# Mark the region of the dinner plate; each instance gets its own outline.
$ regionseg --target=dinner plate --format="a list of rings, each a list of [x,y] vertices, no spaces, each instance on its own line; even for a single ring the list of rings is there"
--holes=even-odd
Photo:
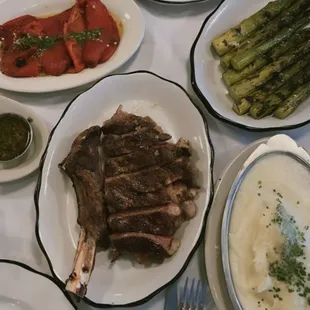
[[[260,144],[265,143],[268,139],[265,138],[254,142],[246,148],[228,165],[218,180],[215,189],[214,199],[209,213],[205,235],[205,261],[209,285],[213,298],[218,309],[225,310],[229,310],[234,309],[230,299],[225,279],[222,262],[221,243],[221,238],[222,220],[226,203],[226,200],[232,185],[237,175],[244,163]]]
[[[30,118],[33,131],[33,141],[28,152],[19,165],[11,168],[5,169],[0,169],[0,183],[8,182],[16,180],[26,176],[38,169],[40,161],[46,147],[49,135],[49,131],[46,125],[36,113],[30,108],[6,97],[0,96],[0,114],[5,113],[15,113],[27,119]]]
[[[209,0],[151,0],[151,1],[164,4],[172,4],[170,5],[177,4],[190,4],[204,2]]]
[[[191,69],[191,80],[194,90],[211,114],[218,119],[222,121],[247,130],[256,131],[263,131],[292,129],[302,126],[310,122],[310,98],[303,102],[293,114],[282,120],[269,116],[259,120],[254,119],[247,115],[239,116],[232,109],[233,101],[228,95],[227,89],[222,79],[222,72],[219,59],[211,50],[210,46],[213,39],[224,32],[237,24],[244,19],[255,13],[269,2],[269,0],[258,1],[256,0],[243,0],[233,1],[225,0],[206,18],[193,44],[190,55]]]
[[[30,267],[18,262],[7,260],[0,260],[0,272],[2,281],[0,281],[0,310],[10,310],[14,309],[19,310],[54,310],[56,309],[67,310],[78,309],[71,300],[67,292],[62,289],[52,277],[43,274],[35,270]]]
[[[123,24],[124,31],[118,48],[114,55],[105,63],[99,65],[95,68],[88,68],[76,74],[66,74],[59,76],[46,76],[27,78],[13,78],[0,73],[0,88],[14,91],[30,93],[40,93],[58,91],[77,87],[95,81],[107,75],[118,68],[134,55],[141,43],[144,35],[145,25],[142,13],[136,3],[132,0],[102,0],[110,12],[116,16]],[[69,8],[75,3],[71,0],[6,0],[1,3],[0,18],[0,24],[1,24],[13,18],[26,14],[31,14],[37,16],[45,16],[49,14],[57,13]]]
[[[76,249],[79,232],[79,227],[77,223],[77,208],[76,197],[69,179],[60,172],[58,165],[66,156],[75,137],[86,128],[95,124],[101,124],[115,113],[118,106],[122,104],[124,110],[143,116],[149,115],[167,132],[171,134],[174,141],[181,137],[190,141],[193,151],[193,159],[200,172],[198,181],[202,188],[196,202],[198,209],[196,217],[182,226],[175,236],[181,238],[181,246],[175,255],[160,265],[153,265],[147,268],[126,259],[120,259],[111,265],[107,252],[101,252],[97,254],[96,263],[88,289],[86,301],[93,306],[102,307],[109,305],[120,306],[136,305],[145,302],[167,286],[181,275],[186,267],[200,242],[203,231],[209,204],[213,195],[212,177],[213,157],[213,151],[205,118],[186,92],[181,86],[147,71],[139,71],[126,74],[112,75],[104,78],[90,89],[73,100],[69,105],[51,134],[47,149],[42,159],[39,178],[35,195],[35,200],[37,211],[37,222],[36,235],[41,248],[47,257],[52,273],[64,283],[71,271]]]

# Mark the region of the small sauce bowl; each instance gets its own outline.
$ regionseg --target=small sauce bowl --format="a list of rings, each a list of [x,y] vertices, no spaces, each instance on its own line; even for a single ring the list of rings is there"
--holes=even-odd
[[[0,169],[7,169],[15,167],[21,164],[26,156],[28,152],[33,141],[33,129],[31,125],[31,121],[17,114],[13,113],[4,113],[0,115]]]

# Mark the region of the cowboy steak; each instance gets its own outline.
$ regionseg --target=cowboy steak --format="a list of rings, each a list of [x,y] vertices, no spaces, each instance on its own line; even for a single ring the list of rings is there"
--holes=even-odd
[[[197,178],[197,170],[192,161],[189,142],[181,138],[175,144],[170,141],[171,137],[148,116],[144,117],[125,112],[120,105],[113,117],[105,122],[102,127],[94,126],[82,132],[73,142],[70,152],[60,166],[72,181],[77,196],[79,216],[78,221],[81,228],[80,237],[74,263],[73,270],[67,282],[66,289],[84,297],[94,264],[95,254],[98,248],[110,249],[113,262],[121,255],[127,253],[133,254],[137,262],[142,264],[161,263],[168,257],[174,255],[180,246],[180,241],[173,236],[180,226],[186,221],[191,219],[196,215],[197,207],[194,200],[198,193]]]

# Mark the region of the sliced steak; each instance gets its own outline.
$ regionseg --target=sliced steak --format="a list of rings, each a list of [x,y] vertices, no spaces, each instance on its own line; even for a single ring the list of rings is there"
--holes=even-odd
[[[114,256],[120,255],[124,253],[145,254],[155,257],[164,258],[172,256],[178,249],[180,245],[180,242],[172,237],[158,236],[150,234],[129,232],[130,233],[114,234],[110,235],[110,238],[112,246],[112,251],[114,254]]]
[[[184,221],[183,211],[177,204],[171,203],[170,204],[156,207],[137,210],[126,211],[111,215],[108,219],[109,226],[114,233],[136,232],[140,232],[157,235],[168,236],[173,236],[176,231],[181,225]]]
[[[156,127],[158,125],[149,117],[143,117],[139,116],[126,112],[122,110],[122,105],[120,105],[115,113],[112,118],[104,122],[102,129],[103,134],[111,134],[120,135],[128,133],[143,127],[152,128]]]
[[[77,250],[75,256],[73,269],[66,285],[66,289],[83,297],[86,293],[91,274],[94,267],[96,249],[98,245],[106,249],[109,247],[109,239],[107,227],[107,209],[104,205],[104,181],[101,158],[99,152],[101,129],[99,126],[94,126],[79,134],[72,144],[71,149],[68,155],[59,166],[62,171],[64,171],[71,180],[77,197],[78,207],[78,217],[77,221],[81,228]]]
[[[188,201],[184,201],[181,205],[182,211],[183,209],[184,216],[187,220],[191,219],[195,217],[197,212],[197,208],[196,203],[192,200],[186,200]]]
[[[106,179],[105,188],[106,196],[109,197],[110,191],[116,190],[116,189],[120,192],[129,191],[141,193],[150,192],[154,192],[165,186],[180,180],[184,181],[187,185],[193,185],[195,178],[196,171],[188,157],[183,157],[164,167],[154,166],[138,172],[130,174],[124,174],[119,176],[108,178]]]
[[[188,189],[188,187],[180,182],[177,182],[152,193],[143,193],[133,192],[129,189],[116,188],[112,188],[106,192],[106,202],[108,206],[110,213],[113,213],[134,208],[143,208],[161,205],[166,204],[172,202],[179,204],[184,201],[194,199],[197,193],[197,189]]]
[[[99,152],[101,130],[99,126],[94,126],[82,132],[74,141],[71,147],[70,153],[68,155],[59,166],[61,170],[65,172],[71,180],[76,193],[78,204],[78,216],[77,223],[87,232],[85,233],[97,241],[99,240],[103,241],[104,248],[108,248],[109,244],[109,240],[107,230],[107,209],[104,205],[104,175],[103,177],[101,158]]]
[[[117,157],[110,158],[106,159],[105,164],[105,173],[106,177],[110,177],[115,176],[126,173],[131,173],[154,165],[163,166],[170,164],[178,158],[184,156],[190,156],[189,142],[181,138],[176,144],[169,143],[165,143],[153,146],[147,149],[139,149],[129,154]]]
[[[150,128],[146,127],[142,127],[136,131],[126,134],[122,135],[117,135],[109,134],[104,136],[102,146],[103,144],[103,149],[106,156],[111,157],[119,156],[133,152],[140,148],[141,149],[150,147],[159,143],[164,142],[172,138],[169,134],[164,133],[160,127]]]

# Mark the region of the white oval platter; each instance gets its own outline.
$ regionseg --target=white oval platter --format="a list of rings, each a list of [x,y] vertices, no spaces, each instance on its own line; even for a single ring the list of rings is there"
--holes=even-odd
[[[211,41],[216,37],[256,12],[267,4],[270,0],[264,0],[260,1],[254,0],[244,0],[232,1],[226,0],[221,2],[217,9],[206,18],[195,40],[191,50],[190,60],[191,64],[191,80],[193,88],[210,113],[219,120],[247,130],[256,131],[264,131],[292,129],[302,126],[310,122],[310,98],[303,102],[293,114],[282,120],[269,116],[259,120],[254,119],[246,115],[237,115],[232,109],[233,101],[228,95],[227,88],[222,79],[222,71],[219,58],[215,56],[210,47]]]
[[[13,91],[32,93],[40,93],[58,91],[76,87],[93,82],[107,75],[121,66],[138,50],[143,38],[145,29],[145,25],[142,13],[136,3],[132,0],[103,0],[102,2],[106,5],[110,12],[117,16],[124,26],[124,32],[119,47],[113,56],[105,63],[99,65],[95,68],[91,69],[86,69],[76,74],[66,74],[59,76],[47,76],[24,78],[13,78],[0,73],[0,88]],[[71,0],[39,0],[6,0],[1,3],[0,18],[0,24],[1,24],[13,18],[26,14],[31,14],[37,16],[42,16],[63,11],[71,7],[75,2]]]
[[[101,307],[110,305],[119,306],[140,304],[148,300],[181,275],[200,242],[203,233],[208,207],[213,195],[212,169],[213,165],[213,149],[210,141],[207,124],[205,119],[183,88],[177,84],[146,71],[138,71],[126,74],[114,75],[104,78],[89,90],[79,96],[71,102],[51,134],[48,146],[43,158],[35,198],[37,213],[37,227],[36,232],[39,243],[48,260],[53,274],[64,283],[71,271],[79,233],[79,227],[77,223],[77,206],[75,194],[70,181],[60,172],[58,165],[67,154],[74,139],[81,131],[94,124],[102,124],[104,120],[109,119],[115,112],[118,106],[122,104],[125,111],[144,116],[149,115],[167,132],[171,134],[174,140],[182,137],[190,141],[193,151],[193,159],[200,172],[199,183],[203,187],[196,201],[198,212],[195,218],[181,227],[176,236],[181,238],[181,247],[173,257],[167,260],[162,264],[146,268],[123,258],[111,265],[107,252],[101,252],[97,254],[96,263],[89,286],[85,301],[92,305]]]

